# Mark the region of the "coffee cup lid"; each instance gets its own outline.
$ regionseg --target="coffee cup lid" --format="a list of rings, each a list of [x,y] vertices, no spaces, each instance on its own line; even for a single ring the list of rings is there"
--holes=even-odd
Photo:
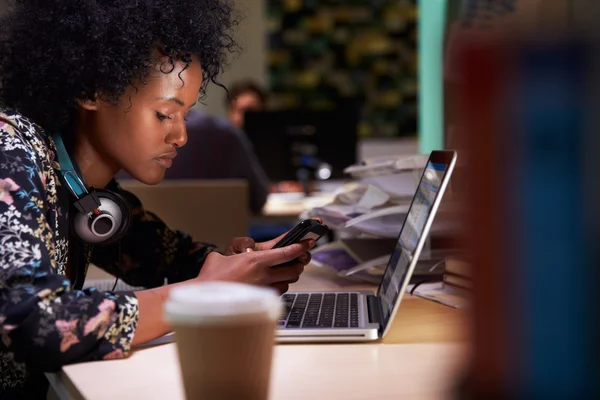
[[[261,315],[271,319],[277,319],[282,313],[282,302],[278,294],[274,289],[233,282],[200,282],[177,286],[170,290],[170,295],[165,305],[165,316],[168,321],[180,323],[216,323],[233,322],[255,317]]]

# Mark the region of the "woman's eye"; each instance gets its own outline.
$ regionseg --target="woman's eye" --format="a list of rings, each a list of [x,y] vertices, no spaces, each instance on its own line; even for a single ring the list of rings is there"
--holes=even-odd
[[[159,112],[156,112],[156,116],[158,120],[162,122],[163,121],[167,119],[169,119],[171,118]]]

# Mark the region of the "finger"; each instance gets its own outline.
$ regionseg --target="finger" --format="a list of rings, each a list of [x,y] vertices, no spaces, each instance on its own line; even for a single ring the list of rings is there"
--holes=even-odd
[[[304,239],[304,240],[297,242],[300,243],[307,243],[308,245],[308,251],[316,246],[316,241],[313,239]],[[256,249],[259,250],[265,251],[268,250],[272,250],[272,248],[262,248],[261,243],[257,243],[259,244],[256,244]]]
[[[256,251],[252,253],[254,265],[263,266],[269,267],[281,264],[291,261],[297,258],[314,246],[315,242],[313,239],[304,241],[284,247],[270,250]]]
[[[232,247],[234,252],[237,254],[242,253],[247,251],[247,249],[252,249],[252,251],[255,247],[255,242],[252,238],[246,237],[238,237],[240,238],[235,238],[232,243],[233,245]]]
[[[274,239],[264,242],[256,243],[255,248],[258,250],[265,250],[272,249],[275,244],[280,241],[288,233],[290,232],[288,231],[279,236]],[[310,219],[312,219],[316,220],[320,223],[322,224],[323,222],[322,218],[318,217],[314,217]]]
[[[304,265],[308,265],[311,262],[312,256],[310,252],[307,252],[303,254],[298,258],[298,261]]]
[[[304,270],[304,264],[297,263],[287,266],[282,266],[275,268],[270,268],[267,272],[267,278],[270,283],[285,282],[289,283],[297,281]]]
[[[312,259],[312,254],[310,254],[310,251],[305,252],[307,253],[303,253],[297,258],[293,259],[293,260],[283,264],[281,265],[291,265],[295,263],[299,263],[303,265],[309,265]]]
[[[256,249],[259,250],[267,250],[272,249],[274,245],[280,241],[282,238],[290,232],[288,231],[277,237],[271,240],[264,242],[256,243]]]
[[[310,250],[316,246],[316,241],[314,239],[311,239],[307,240],[303,240],[308,242],[308,247],[309,245],[308,249]]]
[[[304,271],[304,264],[297,262],[292,264],[288,264],[288,265],[293,267],[296,268],[298,273],[296,277],[293,278],[286,281],[289,285],[290,284],[297,282],[299,280],[300,276]],[[280,267],[275,268],[276,269]]]
[[[272,285],[270,285],[274,288],[279,291],[280,294],[282,294],[286,293],[289,289],[289,284],[284,282],[280,282]]]

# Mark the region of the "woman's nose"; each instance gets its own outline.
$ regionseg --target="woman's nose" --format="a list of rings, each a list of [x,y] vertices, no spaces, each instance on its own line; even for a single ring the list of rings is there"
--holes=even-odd
[[[180,147],[184,146],[187,142],[187,131],[185,121],[183,121],[175,127],[174,126],[172,131],[168,134],[167,139],[167,143],[175,145],[176,147]]]

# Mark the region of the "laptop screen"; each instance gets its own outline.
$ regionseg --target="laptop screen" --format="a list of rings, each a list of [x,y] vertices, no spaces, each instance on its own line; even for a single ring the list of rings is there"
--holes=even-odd
[[[430,160],[426,166],[422,176],[398,239],[396,246],[391,256],[378,291],[378,295],[382,310],[382,326],[386,327],[404,284],[405,279],[411,279],[407,274],[420,239],[424,232],[426,223],[430,215],[435,201],[439,193],[441,184],[450,165],[441,163],[434,163]]]

